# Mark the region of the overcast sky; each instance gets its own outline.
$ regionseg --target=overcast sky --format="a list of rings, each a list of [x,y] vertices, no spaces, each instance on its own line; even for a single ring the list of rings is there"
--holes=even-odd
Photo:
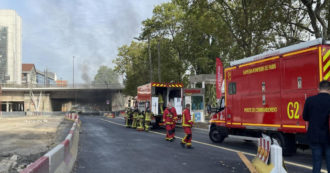
[[[47,68],[50,71],[55,72],[60,79],[67,80],[72,83],[72,57],[75,56],[75,82],[80,83],[84,83],[88,80],[92,80],[100,65],[105,65],[113,68],[112,60],[116,58],[117,52],[117,48],[125,44],[129,44],[140,32],[142,27],[141,22],[146,19],[151,17],[154,6],[170,0],[0,0],[0,7],[3,9],[13,9],[22,17],[22,33],[23,37],[22,48],[22,63],[34,63],[37,69],[43,71]]]

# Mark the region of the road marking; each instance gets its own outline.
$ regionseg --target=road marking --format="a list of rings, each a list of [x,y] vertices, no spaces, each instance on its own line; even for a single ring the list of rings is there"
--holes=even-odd
[[[125,127],[126,126],[118,123],[116,123],[108,120],[102,119],[100,119],[100,120],[108,122],[114,124]]]
[[[217,148],[228,151],[237,153],[240,152],[246,155],[253,156],[254,156],[255,158],[256,154],[254,154],[246,152],[242,152],[238,150],[228,148],[215,145],[202,142],[198,141],[192,140],[192,142],[204,145],[210,146],[216,148]],[[312,167],[301,164],[288,161],[284,161],[284,163],[290,165],[307,169],[312,170]],[[114,122],[108,120],[100,119],[100,120],[104,121],[121,126],[125,127],[125,125]],[[166,134],[167,133],[162,133],[154,131],[148,131],[151,133],[157,134],[165,136]],[[327,171],[323,169],[320,171],[326,173]],[[181,139],[183,138],[176,136],[175,136],[176,138]]]
[[[257,173],[256,169],[255,168],[252,164],[243,153],[239,152],[237,153],[238,155],[241,159],[247,168],[249,169],[250,173]]]

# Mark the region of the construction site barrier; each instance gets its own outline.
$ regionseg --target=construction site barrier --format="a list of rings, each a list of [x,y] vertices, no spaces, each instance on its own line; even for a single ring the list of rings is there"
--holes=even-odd
[[[109,112],[111,113],[104,113],[103,117],[104,116],[110,118],[115,118],[115,113]]]
[[[256,169],[258,173],[287,173],[286,169],[283,167],[284,161],[283,163],[282,149],[279,145],[277,141],[275,139],[271,139],[268,135],[263,135],[263,137],[258,140],[258,149],[256,157],[253,159],[252,163],[253,165]]]
[[[79,118],[78,114],[74,113],[67,113],[65,116],[66,118],[74,121],[69,133],[63,142],[55,147],[40,158],[26,167],[21,173],[70,173],[73,167],[76,160],[78,151],[79,135],[80,125]]]

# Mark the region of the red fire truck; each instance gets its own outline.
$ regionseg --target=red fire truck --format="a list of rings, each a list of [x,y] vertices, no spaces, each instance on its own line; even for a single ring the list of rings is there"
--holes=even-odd
[[[229,135],[235,135],[253,137],[260,137],[261,133],[265,133],[276,139],[283,148],[283,154],[287,155],[291,155],[295,153],[297,147],[306,147],[307,142],[306,133],[309,124],[303,120],[302,116],[304,103],[307,97],[317,94],[318,90],[318,83],[323,80],[330,80],[330,41],[326,41],[321,39],[317,39],[272,51],[235,61],[230,63],[231,67],[224,69],[224,97],[221,99],[220,108],[215,109],[210,122],[209,138],[214,142],[222,142]]]
[[[151,106],[151,111],[153,115],[151,124],[155,127],[158,127],[161,122],[162,124],[162,114],[168,103],[171,102],[173,106],[174,107],[175,107],[178,115],[182,115],[182,106],[183,88],[183,84],[181,83],[164,83],[152,82],[138,87],[137,90],[137,94],[138,108],[140,112],[145,111],[146,107],[146,103],[149,102]]]

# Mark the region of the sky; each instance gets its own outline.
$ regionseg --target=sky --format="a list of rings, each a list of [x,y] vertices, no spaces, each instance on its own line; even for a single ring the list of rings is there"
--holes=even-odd
[[[142,26],[141,22],[146,19],[152,17],[152,11],[155,6],[171,0],[0,0],[0,9],[14,9],[22,19],[22,62],[35,64],[36,68],[41,71],[46,70],[57,73],[58,79],[67,80],[71,84],[73,73],[73,55],[75,63],[74,62],[75,83],[83,83],[90,82],[94,77],[99,67],[103,65],[113,68],[114,64],[112,62],[116,57],[118,52],[117,49],[125,44],[129,44],[141,31]]]

